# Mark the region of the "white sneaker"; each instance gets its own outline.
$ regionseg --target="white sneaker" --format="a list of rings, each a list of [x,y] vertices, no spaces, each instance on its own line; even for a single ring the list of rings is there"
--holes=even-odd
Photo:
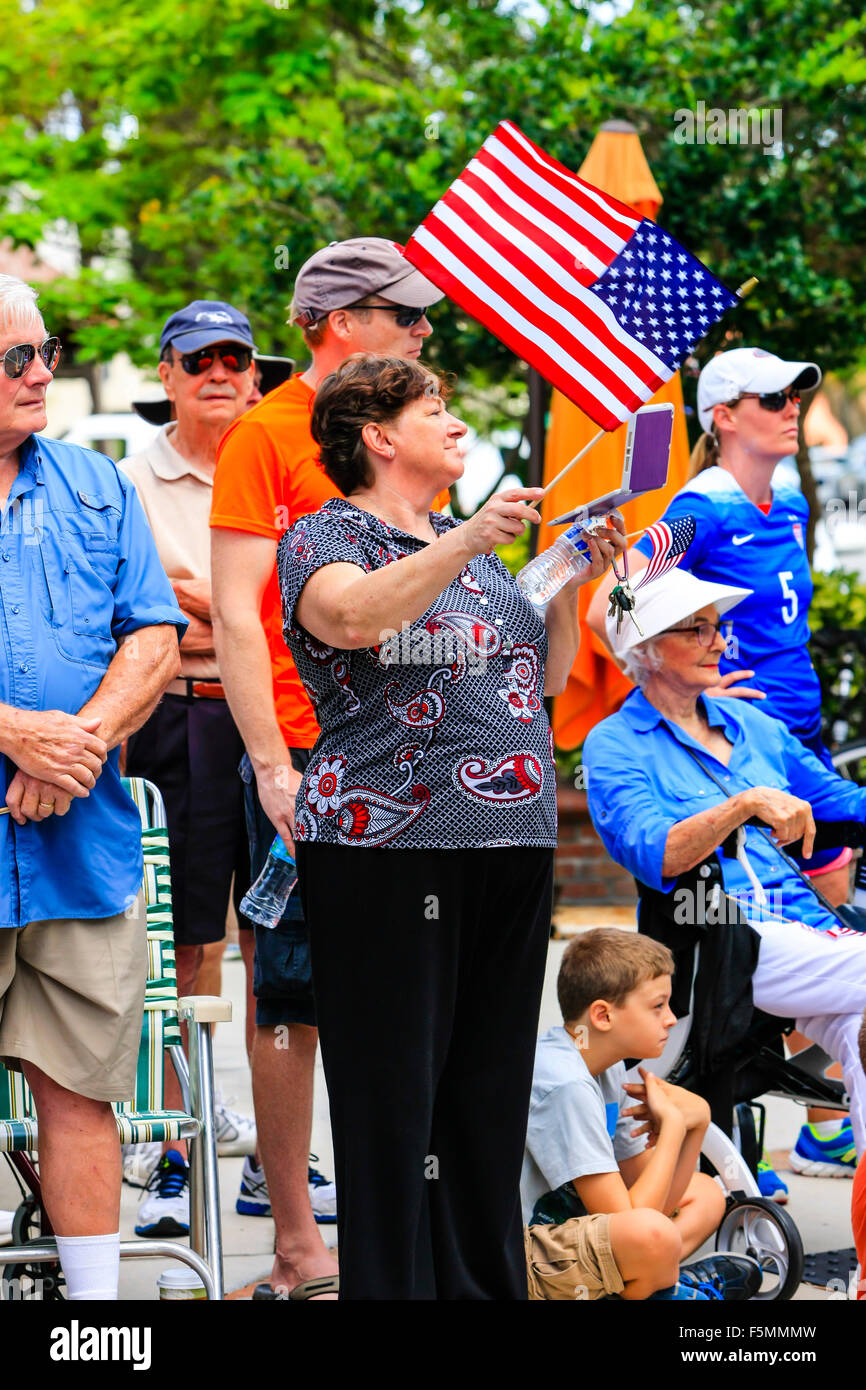
[[[139,1205],[135,1230],[136,1235],[142,1237],[168,1237],[188,1235],[190,1226],[189,1193],[189,1166],[177,1150],[169,1150],[161,1159],[151,1174]]]
[[[249,1156],[255,1153],[257,1142],[256,1122],[251,1118],[232,1111],[222,1100],[217,1100],[215,1107],[215,1123],[218,1156]]]
[[[122,1171],[123,1181],[134,1187],[145,1188],[153,1170],[160,1159],[162,1150],[160,1142],[140,1142],[122,1146]]]
[[[308,1170],[308,1182],[311,1205],[314,1217],[318,1224],[334,1224],[337,1220],[336,1189],[335,1182],[327,1180],[325,1176],[311,1165]],[[318,1161],[316,1155],[310,1154],[311,1163]]]

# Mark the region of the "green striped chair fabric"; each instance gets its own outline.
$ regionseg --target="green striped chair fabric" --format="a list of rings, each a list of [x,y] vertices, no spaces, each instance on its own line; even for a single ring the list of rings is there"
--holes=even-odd
[[[145,782],[139,778],[123,780],[141,815],[148,947],[148,967],[142,1032],[134,1097],[114,1106],[121,1143],[160,1141],[195,1137],[200,1131],[199,1121],[184,1112],[165,1110],[163,1103],[163,1056],[166,1047],[182,1044],[177,1015],[177,996],[168,841],[167,829],[154,825]],[[21,1073],[0,1065],[0,1152],[36,1150],[38,1137],[35,1113],[30,1092]]]

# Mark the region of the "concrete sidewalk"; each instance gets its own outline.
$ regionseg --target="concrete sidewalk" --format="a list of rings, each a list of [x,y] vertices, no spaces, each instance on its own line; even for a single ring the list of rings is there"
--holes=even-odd
[[[242,1290],[269,1275],[275,1228],[270,1218],[238,1216],[234,1209],[244,1159],[223,1157],[219,1163],[225,1261],[225,1284],[227,1292]],[[852,1244],[850,1221],[851,1181],[815,1179],[784,1172],[791,1194],[787,1209],[798,1225],[807,1253],[842,1248]],[[223,994],[233,1001],[233,1022],[217,1027],[214,1050],[216,1083],[232,1108],[252,1115],[251,1086],[243,1039],[244,1007],[244,971],[242,961],[226,959],[223,969]],[[767,1102],[767,1148],[785,1153],[794,1141],[805,1112],[792,1102],[770,1098]],[[122,1261],[120,1292],[121,1300],[157,1300],[157,1279],[167,1260]],[[317,1166],[329,1177],[333,1176],[332,1150],[324,1079],[319,1058],[316,1073],[312,1151],[318,1155]],[[560,1021],[556,1002],[555,981],[565,941],[553,940],[550,947],[540,1026],[541,1032]],[[123,1184],[121,1237],[131,1239],[140,1191]],[[17,1188],[7,1165],[0,1163],[0,1209],[17,1205]],[[828,1291],[803,1284],[795,1297],[808,1300],[828,1298]],[[336,1226],[321,1227],[327,1244],[336,1243]]]

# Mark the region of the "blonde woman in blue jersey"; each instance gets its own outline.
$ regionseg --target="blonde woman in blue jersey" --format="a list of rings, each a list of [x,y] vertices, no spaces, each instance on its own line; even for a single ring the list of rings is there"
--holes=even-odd
[[[695,576],[708,582],[746,585],[753,593],[738,605],[720,671],[727,694],[760,699],[762,711],[778,719],[830,768],[831,758],[821,739],[821,689],[809,652],[808,612],[813,590],[806,545],[809,510],[804,494],[789,484],[772,484],[778,461],[797,452],[800,392],[818,387],[823,375],[815,363],[785,360],[758,348],[744,347],[718,354],[701,370],[696,403],[703,432],[691,456],[689,479],[672,500],[662,518],[667,524],[684,515],[694,515],[697,533],[682,563]],[[828,1112],[812,1110],[792,1155],[792,1166],[815,1175],[854,1175],[851,1131]],[[833,905],[848,900],[850,850],[827,850],[799,863]],[[589,626],[604,640],[608,595],[614,580],[603,580],[588,613]],[[628,554],[631,574],[647,566],[651,546],[645,536]],[[781,1183],[776,1195],[784,1199]]]

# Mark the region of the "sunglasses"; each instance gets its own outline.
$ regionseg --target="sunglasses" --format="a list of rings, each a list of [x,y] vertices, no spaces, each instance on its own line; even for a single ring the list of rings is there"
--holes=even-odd
[[[6,351],[2,359],[5,373],[8,378],[15,379],[22,377],[33,363],[38,352],[45,367],[53,372],[57,365],[60,356],[61,346],[59,337],[53,336],[47,338],[37,347],[30,343],[13,346]]]
[[[789,401],[796,405],[800,404],[801,394],[792,387],[769,393],[743,393],[736,399],[756,399],[762,409],[775,413],[781,412]],[[734,400],[730,405],[737,404]]]
[[[253,350],[240,344],[230,347],[208,346],[193,352],[180,355],[180,365],[188,375],[197,376],[210,370],[216,358],[220,359],[224,367],[231,372],[244,372],[249,369],[253,358]]]
[[[394,313],[397,326],[404,327],[410,327],[419,322],[427,313],[427,308],[415,308],[398,305],[374,305],[361,303],[347,306],[348,309],[358,309],[379,310]]]

